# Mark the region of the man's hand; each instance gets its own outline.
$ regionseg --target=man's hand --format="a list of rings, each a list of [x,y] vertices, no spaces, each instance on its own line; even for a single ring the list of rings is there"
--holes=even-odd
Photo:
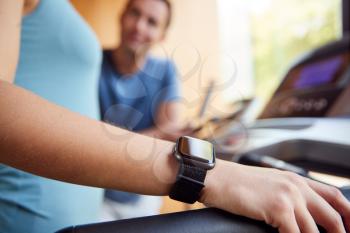
[[[205,182],[207,186],[202,190],[201,202],[207,205],[219,208],[237,214],[258,220],[264,221],[268,224],[278,229],[280,233],[314,233],[319,232],[316,224],[325,228],[327,232],[338,233],[345,233],[344,224],[348,232],[350,232],[350,204],[338,189],[306,179],[293,173],[286,172],[273,169],[262,168],[245,166],[229,162],[218,160],[216,166],[213,170],[209,171]]]
[[[170,124],[168,125],[157,127],[153,127],[149,129],[141,131],[138,132],[141,133],[141,134],[161,139],[175,142],[179,137],[184,136],[192,136],[194,133],[194,129],[190,127],[185,127],[181,128]]]
[[[171,141],[175,142],[179,137],[184,136],[192,136],[194,133],[194,129],[190,127],[185,127],[183,128],[175,128],[163,129],[162,132],[162,139]]]

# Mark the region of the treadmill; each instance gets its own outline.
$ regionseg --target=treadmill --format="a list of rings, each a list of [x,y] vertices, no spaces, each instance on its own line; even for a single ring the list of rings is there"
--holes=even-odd
[[[277,158],[313,171],[336,175],[350,178],[350,54],[350,37],[346,35],[343,39],[331,43],[308,54],[291,68],[269,102],[256,121],[243,125],[236,121],[232,121],[216,134],[213,140],[217,145],[218,152],[224,159],[242,163],[246,154],[259,154]],[[236,142],[228,139],[238,136],[244,137],[244,143],[237,152]]]
[[[312,171],[320,177],[327,176],[327,183],[332,178],[341,179],[339,186],[344,186],[342,190],[345,195],[350,200],[350,169],[350,60],[349,37],[344,37],[309,54],[291,68],[267,106],[257,120],[249,124],[242,124],[234,120],[222,126],[211,140],[216,144],[217,153],[222,159],[245,163],[246,155],[252,154],[265,155],[285,161]],[[56,233],[165,233],[277,233],[278,231],[262,222],[235,215],[213,208],[196,210],[160,215],[78,226],[71,226]],[[244,134],[245,140],[238,149],[230,138],[236,138]]]

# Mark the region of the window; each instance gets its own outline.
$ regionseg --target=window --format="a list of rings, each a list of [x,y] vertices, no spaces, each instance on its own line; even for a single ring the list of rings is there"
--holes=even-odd
[[[240,67],[238,61],[238,74],[242,69],[246,75],[237,77],[240,79],[251,79],[253,84],[252,89],[257,96],[266,103],[278,85],[290,66],[304,53],[335,39],[341,37],[341,0],[249,0],[245,1],[233,0],[217,0],[220,18],[222,45],[225,50],[234,55],[235,60],[239,61],[243,58],[249,58],[250,63]],[[237,47],[241,51],[241,55],[237,53]],[[242,33],[247,34],[242,37]]]

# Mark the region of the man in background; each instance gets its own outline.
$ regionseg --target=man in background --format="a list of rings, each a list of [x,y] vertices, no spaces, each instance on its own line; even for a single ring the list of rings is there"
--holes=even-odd
[[[152,57],[149,52],[152,46],[164,39],[171,20],[172,11],[170,2],[166,0],[129,0],[120,19],[120,44],[116,49],[104,52],[100,83],[99,86],[101,113],[104,121],[147,135],[168,140],[174,140],[182,135],[189,134],[189,130],[182,129],[180,118],[181,111],[179,103],[180,97],[175,65],[169,60]],[[144,196],[111,190],[106,190],[102,216],[105,220],[127,218],[156,214],[158,213],[161,205],[161,198]]]

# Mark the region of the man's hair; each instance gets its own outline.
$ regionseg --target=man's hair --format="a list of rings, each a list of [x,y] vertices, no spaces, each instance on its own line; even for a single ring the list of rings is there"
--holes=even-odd
[[[172,18],[172,5],[170,1],[168,0],[157,0],[165,4],[168,10],[168,15],[165,27],[166,29],[170,26]],[[134,0],[128,0],[128,2],[127,3],[124,11],[128,10],[131,6],[131,5]]]

